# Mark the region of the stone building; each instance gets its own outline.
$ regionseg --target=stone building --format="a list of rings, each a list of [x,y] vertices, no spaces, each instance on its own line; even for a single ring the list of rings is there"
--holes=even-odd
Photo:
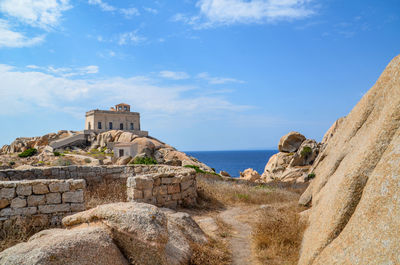
[[[93,110],[86,112],[85,131],[103,132],[111,130],[120,130],[129,131],[136,134],[140,136],[147,136],[148,133],[145,131],[141,131],[140,122],[140,113],[136,112],[132,112],[129,104],[121,103],[112,108],[111,106],[110,110]]]

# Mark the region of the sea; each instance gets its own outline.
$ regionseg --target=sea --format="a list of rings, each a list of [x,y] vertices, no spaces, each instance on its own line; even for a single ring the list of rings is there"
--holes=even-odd
[[[265,166],[268,161],[270,157],[278,152],[278,150],[247,150],[243,151],[186,151],[185,153],[196,158],[200,161],[204,163],[214,169],[218,173],[223,170],[229,173],[233,177],[238,177],[240,176],[239,172],[243,172],[246,168],[252,168],[261,174],[263,173]]]

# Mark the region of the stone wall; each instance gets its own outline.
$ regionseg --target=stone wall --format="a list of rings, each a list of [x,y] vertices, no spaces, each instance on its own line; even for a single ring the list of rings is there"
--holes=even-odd
[[[161,173],[150,174],[134,176],[127,179],[127,193],[128,201],[144,202],[153,204],[159,207],[175,208],[179,205],[184,205],[186,206],[196,204],[197,192],[196,173],[194,169],[180,168],[177,170],[172,170]]]
[[[163,165],[139,165],[117,166],[73,166],[49,167],[40,167],[23,170],[12,169],[0,170],[0,181],[30,180],[43,179],[84,179],[89,187],[90,186],[95,185],[107,179],[125,179],[134,175],[171,172],[178,172],[183,168]]]
[[[48,180],[39,179],[35,180],[11,181],[0,181],[0,222],[16,216],[40,216],[45,219],[51,224],[59,224],[63,216],[85,210],[84,197],[84,192],[86,185],[84,179],[76,180],[72,179],[60,180]]]

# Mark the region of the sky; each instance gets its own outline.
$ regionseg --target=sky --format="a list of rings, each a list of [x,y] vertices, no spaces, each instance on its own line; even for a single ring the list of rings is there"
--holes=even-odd
[[[141,127],[155,137],[182,150],[229,150],[276,149],[280,137],[290,131],[299,131],[309,138],[320,141],[326,131],[336,119],[346,115],[372,86],[391,59],[400,53],[400,4],[398,0],[355,0],[351,1],[339,0],[148,0],[0,0],[0,145],[11,143],[15,138],[37,136],[60,130],[84,130],[85,112],[94,109],[107,109],[121,102],[130,104],[132,110],[141,113]]]

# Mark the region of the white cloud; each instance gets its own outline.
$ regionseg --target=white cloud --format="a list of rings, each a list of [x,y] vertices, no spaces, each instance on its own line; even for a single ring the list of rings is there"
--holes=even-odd
[[[199,73],[197,76],[198,78],[203,79],[207,81],[211,84],[217,84],[234,83],[244,83],[244,81],[232,78],[222,77],[211,77],[208,73],[204,72],[203,73]]]
[[[134,16],[140,15],[140,14],[137,8],[118,8],[109,4],[108,3],[101,0],[88,0],[88,2],[89,4],[98,6],[102,10],[106,12],[118,12],[125,16],[124,17],[128,18],[132,18]]]
[[[24,33],[13,31],[7,21],[0,19],[0,48],[5,47],[16,48],[33,46],[43,42],[46,36],[42,35],[41,35],[33,37],[28,37],[24,35]]]
[[[160,71],[160,76],[164,78],[175,80],[178,80],[187,79],[191,77],[186,73],[184,72],[176,72],[164,70],[165,71]]]
[[[134,16],[138,16],[140,14],[138,10],[135,8],[123,8],[119,10],[126,18],[130,18]]]
[[[222,97],[203,94],[192,86],[170,86],[158,85],[156,81],[146,77],[138,76],[125,78],[117,77],[102,79],[72,79],[67,76],[59,76],[55,73],[41,72],[36,69],[25,71],[18,70],[8,65],[0,65],[0,79],[2,83],[0,90],[0,97],[3,101],[0,105],[0,115],[15,114],[16,111],[27,112],[39,108],[47,108],[59,111],[71,111],[75,107],[90,104],[94,102],[101,102],[111,105],[116,102],[129,101],[133,106],[151,114],[166,113],[182,113],[186,115],[200,113],[215,113],[215,111],[240,111],[247,108],[247,106],[235,105]],[[71,67],[52,68],[53,72],[65,72]],[[87,72],[96,71],[96,67],[85,67]],[[186,92],[197,91],[196,95]],[[39,67],[44,70],[49,67]]]
[[[82,76],[86,75],[95,74],[99,72],[99,67],[94,65],[92,65],[81,67],[73,67],[75,68],[67,67],[62,67],[58,68],[51,66],[46,67],[42,67],[35,65],[27,65],[26,68],[32,69],[51,74],[55,76],[67,77],[78,76]]]
[[[120,34],[118,42],[119,45],[136,44],[140,43],[146,40],[146,38],[137,34],[138,30],[136,30],[134,31],[128,32]]]
[[[147,7],[143,7],[144,10],[149,13],[156,14],[158,13],[158,10],[156,9],[151,8]]]
[[[69,0],[3,0],[0,3],[0,11],[11,17],[15,18],[22,22],[35,27],[39,27],[48,30],[58,25],[63,12],[73,7],[69,4]]]
[[[182,14],[178,14],[174,16],[173,20],[182,22],[196,26],[198,28],[203,28],[221,25],[227,25],[241,23],[247,24],[250,23],[260,23],[273,22],[281,20],[287,20],[304,18],[316,13],[310,3],[314,0],[200,0],[195,4],[200,10],[199,14],[195,16],[190,16]]]
[[[104,2],[101,0],[89,0],[88,3],[92,5],[96,5],[100,7],[103,11],[115,11],[118,9],[114,7],[105,2]]]

